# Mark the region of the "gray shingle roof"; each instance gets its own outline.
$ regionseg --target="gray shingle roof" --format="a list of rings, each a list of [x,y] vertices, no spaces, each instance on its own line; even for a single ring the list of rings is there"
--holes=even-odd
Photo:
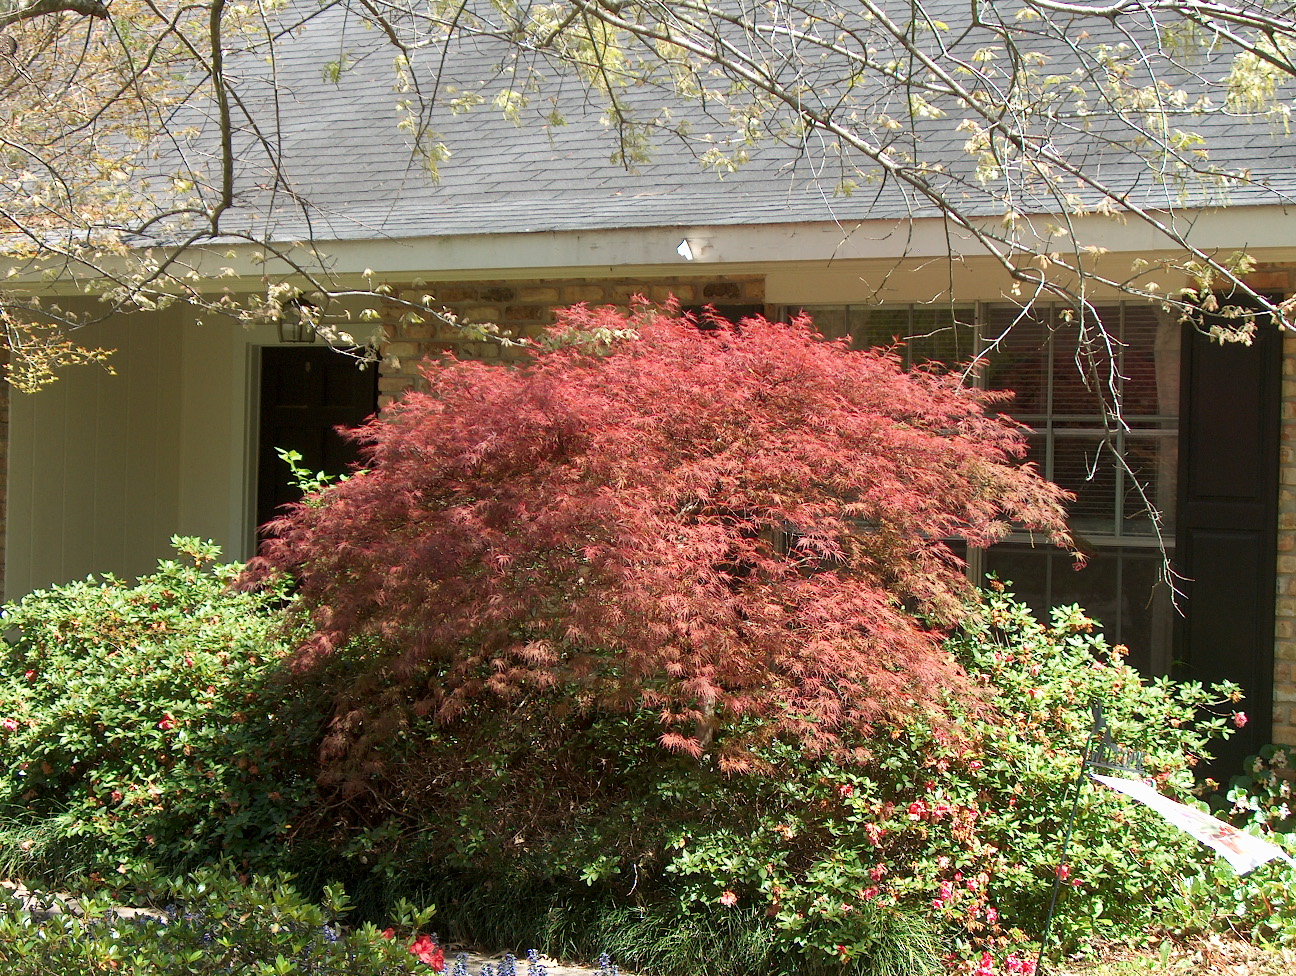
[[[246,77],[261,76],[262,118],[268,120],[270,91],[277,96],[284,169],[310,216],[280,199],[272,203],[257,187],[270,183],[257,154],[249,152],[241,179],[243,212],[260,224],[273,212],[273,238],[352,240],[672,226],[727,225],[901,217],[935,211],[898,187],[862,185],[851,197],[834,196],[841,160],[783,145],[765,144],[753,149],[751,162],[722,180],[701,168],[694,152],[663,136],[649,161],[631,173],[612,161],[617,139],[570,78],[537,95],[518,126],[486,104],[459,116],[441,107],[432,122],[452,155],[440,165],[440,182],[430,180],[399,131],[390,79],[391,54],[376,36],[351,28],[344,33],[335,15],[323,15],[279,48],[273,83],[262,66],[244,64]],[[1249,166],[1278,193],[1296,192],[1296,145],[1287,133],[1214,115],[1188,122],[1212,141],[1212,160],[1225,167]],[[1195,202],[1197,188],[1160,184],[1126,152],[1096,148],[1088,141],[1092,169],[1152,207]],[[460,42],[451,51],[447,82],[464,87],[487,81],[487,93],[503,48],[485,39]],[[963,135],[954,130],[957,118],[924,124],[925,157],[964,166]],[[344,50],[357,58],[338,84],[324,81],[324,67]],[[1273,203],[1275,194],[1259,186],[1232,191],[1233,204]],[[665,101],[664,95],[645,89],[630,96],[649,115]],[[993,204],[969,192],[964,201],[974,212],[997,213]],[[569,124],[544,125],[541,116],[557,106]],[[1023,210],[1050,211],[1049,199],[1024,199]],[[1083,140],[1060,129],[1052,134],[1059,148]],[[715,124],[686,107],[697,133]]]

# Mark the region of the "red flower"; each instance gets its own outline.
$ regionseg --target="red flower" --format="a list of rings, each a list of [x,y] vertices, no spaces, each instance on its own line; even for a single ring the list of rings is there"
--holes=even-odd
[[[170,714],[166,714],[162,720],[157,723],[158,728],[165,730],[170,730],[176,727],[176,722]]]
[[[879,894],[879,889],[876,887],[870,887],[865,889],[860,893],[865,900],[870,900]]]
[[[383,938],[388,939],[393,939],[395,936],[395,928],[390,927],[384,930],[383,930],[381,934]]]
[[[1239,711],[1233,714],[1232,719],[1236,727],[1240,729],[1244,727],[1249,720],[1247,716],[1244,712]]]
[[[1056,869],[1056,874],[1059,879],[1066,880],[1070,875],[1070,869],[1068,864],[1061,864]]]
[[[854,794],[854,787],[849,784],[842,784],[838,786],[838,792],[841,797],[845,798]]]
[[[31,681],[35,679],[37,672],[33,669],[25,672],[25,676],[27,680]]]
[[[16,731],[19,727],[19,722],[15,719],[11,717],[7,717],[0,721],[0,726],[9,731]]]
[[[409,948],[410,953],[423,962],[431,966],[434,970],[439,972],[445,970],[445,961],[444,954],[440,947],[428,935],[419,935]]]

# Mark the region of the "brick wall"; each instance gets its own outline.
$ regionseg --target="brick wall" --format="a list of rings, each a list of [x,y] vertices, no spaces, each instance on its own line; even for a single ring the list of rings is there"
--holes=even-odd
[[[1296,335],[1287,333],[1283,341],[1281,405],[1282,417],[1279,455],[1280,477],[1277,547],[1278,553],[1273,725],[1275,742],[1296,746]]]
[[[1277,545],[1278,550],[1273,724],[1273,740],[1278,743],[1296,745],[1296,334],[1286,333],[1283,340],[1281,403],[1281,435],[1279,453],[1279,495]],[[1261,264],[1246,282],[1258,291],[1289,296],[1296,292],[1296,268]]]
[[[764,304],[764,279],[760,276],[727,276],[666,279],[638,279],[628,278],[491,281],[434,284],[396,288],[419,297],[429,294],[461,319],[475,323],[494,323],[514,336],[537,336],[553,322],[553,309],[583,302],[593,306],[613,305],[625,308],[636,294],[659,303],[674,297],[684,306]],[[495,359],[511,354],[509,349],[491,341],[464,341],[454,328],[429,321],[417,324],[400,322],[400,312],[393,310],[385,327],[387,337],[379,377],[380,406],[384,406],[399,393],[419,383],[418,363],[427,356],[451,350],[464,357]]]

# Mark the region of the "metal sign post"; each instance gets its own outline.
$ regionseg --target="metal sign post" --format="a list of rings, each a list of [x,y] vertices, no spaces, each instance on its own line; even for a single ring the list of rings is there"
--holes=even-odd
[[[1141,779],[1144,775],[1144,752],[1117,745],[1111,737],[1100,702],[1096,699],[1090,702],[1092,725],[1081,766],[1074,785],[1074,793],[1058,865],[1055,869],[1053,886],[1036,962],[1035,973],[1042,976],[1042,963],[1050,937],[1052,924],[1060,897],[1063,879],[1063,868],[1067,863],[1067,856],[1077,816],[1081,793],[1092,770],[1101,770],[1107,773],[1120,773]]]

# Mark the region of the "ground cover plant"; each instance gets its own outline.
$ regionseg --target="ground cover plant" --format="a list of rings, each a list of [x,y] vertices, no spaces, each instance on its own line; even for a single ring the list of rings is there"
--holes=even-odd
[[[1185,935],[1197,935],[1222,929],[1237,933],[1257,943],[1296,950],[1296,891],[1293,887],[1293,867],[1278,859],[1240,878],[1219,862],[1204,864],[1201,871],[1184,882],[1175,905],[1181,919],[1178,931]],[[1211,798],[1218,815],[1230,821],[1233,825],[1261,835],[1296,857],[1296,817],[1292,816],[1296,785],[1296,747],[1270,744],[1244,762],[1244,770]]]
[[[297,815],[314,796],[312,765],[321,711],[300,686],[282,679],[280,664],[295,642],[280,613],[283,591],[238,592],[228,585],[240,567],[217,564],[215,546],[177,538],[178,556],[132,584],[111,577],[72,583],[36,592],[4,609],[5,640],[0,645],[0,744],[6,760],[0,767],[0,866],[13,877],[56,880],[72,871],[112,872],[149,861],[176,871],[219,857],[256,861],[263,869],[282,854]]]
[[[433,912],[403,905],[392,927],[382,932],[371,923],[350,929],[342,924],[350,907],[341,886],[326,886],[320,904],[307,901],[292,887],[289,877],[258,878],[245,885],[221,870],[207,869],[178,880],[165,880],[148,871],[131,872],[114,887],[98,883],[80,895],[81,912],[44,917],[7,894],[0,894],[0,966],[15,976],[80,976],[87,973],[129,972],[134,976],[157,976],[237,974],[241,976],[335,976],[392,976],[450,970],[443,952],[424,929]],[[129,889],[128,905],[121,902],[122,887]]]

